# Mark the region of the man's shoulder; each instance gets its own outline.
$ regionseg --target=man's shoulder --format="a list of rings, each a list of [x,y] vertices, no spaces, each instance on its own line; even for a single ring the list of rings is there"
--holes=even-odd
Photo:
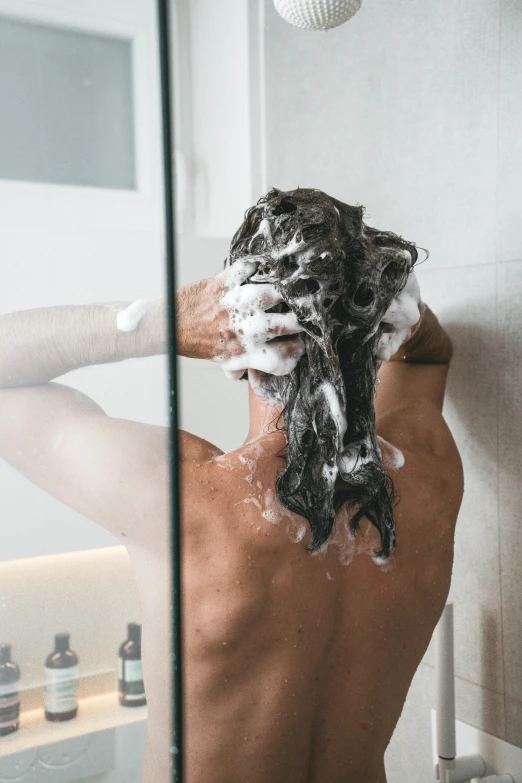
[[[201,444],[200,458],[192,457],[192,463],[186,466],[182,482],[183,505],[185,513],[185,525],[190,526],[194,533],[201,527],[208,537],[223,544],[233,539],[238,547],[242,541],[247,546],[273,547],[276,537],[275,531],[281,526],[275,523],[282,522],[290,513],[278,501],[275,487],[277,476],[284,464],[281,454],[281,442],[276,438],[261,438],[244,445],[232,452],[212,454]]]
[[[205,439],[183,430],[179,430],[178,434],[179,456],[182,467],[187,467],[195,463],[193,461],[208,462],[223,454],[222,450],[215,446]]]

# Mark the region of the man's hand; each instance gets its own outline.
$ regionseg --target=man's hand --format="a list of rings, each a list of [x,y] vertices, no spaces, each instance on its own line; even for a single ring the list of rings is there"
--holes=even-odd
[[[396,298],[391,303],[382,320],[382,333],[376,349],[376,357],[381,360],[390,360],[402,345],[410,338],[421,317],[422,311],[422,304],[420,294],[420,288],[415,273],[411,271],[405,286]]]
[[[266,312],[282,302],[283,298],[272,284],[250,284],[245,282],[255,272],[258,262],[250,259],[238,260],[214,278],[203,280],[183,287],[177,293],[176,302],[178,353],[192,358],[209,359],[220,363],[228,377],[240,378],[247,369],[251,368],[275,375],[283,375],[292,372],[305,348],[298,334],[302,329],[293,313]]]
[[[453,353],[452,343],[448,335],[440,324],[437,318],[426,304],[420,303],[421,317],[407,338],[396,353],[391,356],[391,361],[402,361],[420,364],[447,364],[451,360]]]

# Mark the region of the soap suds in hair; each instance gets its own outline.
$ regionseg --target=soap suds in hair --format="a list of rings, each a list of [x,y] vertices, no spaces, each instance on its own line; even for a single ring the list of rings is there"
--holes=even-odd
[[[270,395],[283,403],[283,419],[287,432],[286,468],[276,483],[278,499],[288,509],[309,520],[311,531],[310,551],[318,550],[332,534],[336,513],[344,506],[350,509],[349,529],[354,535],[365,517],[375,526],[381,544],[375,556],[385,558],[394,550],[393,484],[385,472],[376,433],[373,400],[380,358],[389,355],[400,335],[418,319],[418,286],[412,272],[418,257],[415,245],[388,231],[381,231],[363,223],[364,208],[341,203],[319,190],[306,189],[284,192],[272,189],[248,213],[232,241],[225,269],[241,268],[252,258],[256,269],[239,288],[258,284],[271,285],[282,300],[263,314],[294,315],[302,330],[303,352],[293,370],[280,366],[270,379]],[[252,294],[235,291],[229,305],[237,326]],[[264,323],[262,317],[248,333],[250,355],[260,350],[259,336]]]

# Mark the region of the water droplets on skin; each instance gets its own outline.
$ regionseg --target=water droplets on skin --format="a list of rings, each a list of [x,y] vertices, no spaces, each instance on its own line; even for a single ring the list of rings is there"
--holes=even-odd
[[[254,488],[254,481],[259,493],[245,497],[234,505],[246,504],[255,506],[262,518],[272,524],[278,524],[286,520],[285,531],[292,544],[302,542],[308,531],[308,525],[302,517],[288,510],[280,503],[274,490],[270,489],[263,492],[262,482],[254,479],[258,461],[265,453],[262,443],[258,442],[263,435],[249,444],[238,456],[239,464],[234,464],[230,456],[218,452],[213,458],[213,463],[221,468],[242,473],[242,477]],[[362,554],[372,557],[373,562],[383,571],[390,571],[396,565],[393,555],[385,561],[375,556],[380,546],[378,535],[369,523],[363,525],[357,536],[353,535],[349,528],[349,519],[346,509],[341,509],[337,516],[330,539],[318,550],[310,554],[314,557],[324,558],[330,546],[337,547],[338,560],[341,565],[348,566],[356,556]],[[383,455],[387,468],[399,469],[404,458],[401,452],[383,439],[379,439],[383,446]],[[256,525],[255,529],[256,535],[262,531],[263,525]],[[339,424],[342,430],[343,421],[339,420]],[[393,461],[393,466],[385,461]],[[326,579],[332,580],[331,574]],[[243,475],[247,468],[247,476]]]
[[[220,468],[233,471],[234,467],[231,461],[224,455],[218,455],[212,460],[215,465]]]
[[[256,506],[261,512],[263,512],[263,508],[260,501],[257,498],[253,497],[247,497],[242,500],[243,501],[238,501],[238,503],[234,504],[236,506],[244,503],[245,504],[252,504]],[[257,528],[258,531],[261,528]]]

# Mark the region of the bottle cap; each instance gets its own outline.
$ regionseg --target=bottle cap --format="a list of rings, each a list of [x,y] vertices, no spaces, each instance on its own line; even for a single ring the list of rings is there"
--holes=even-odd
[[[7,644],[0,644],[0,663],[4,664],[11,661],[11,645]]]
[[[69,649],[69,643],[70,635],[66,633],[60,633],[55,635],[55,649],[59,652],[63,652]]]
[[[141,625],[136,623],[128,623],[128,638],[133,641],[137,642],[141,641]]]

